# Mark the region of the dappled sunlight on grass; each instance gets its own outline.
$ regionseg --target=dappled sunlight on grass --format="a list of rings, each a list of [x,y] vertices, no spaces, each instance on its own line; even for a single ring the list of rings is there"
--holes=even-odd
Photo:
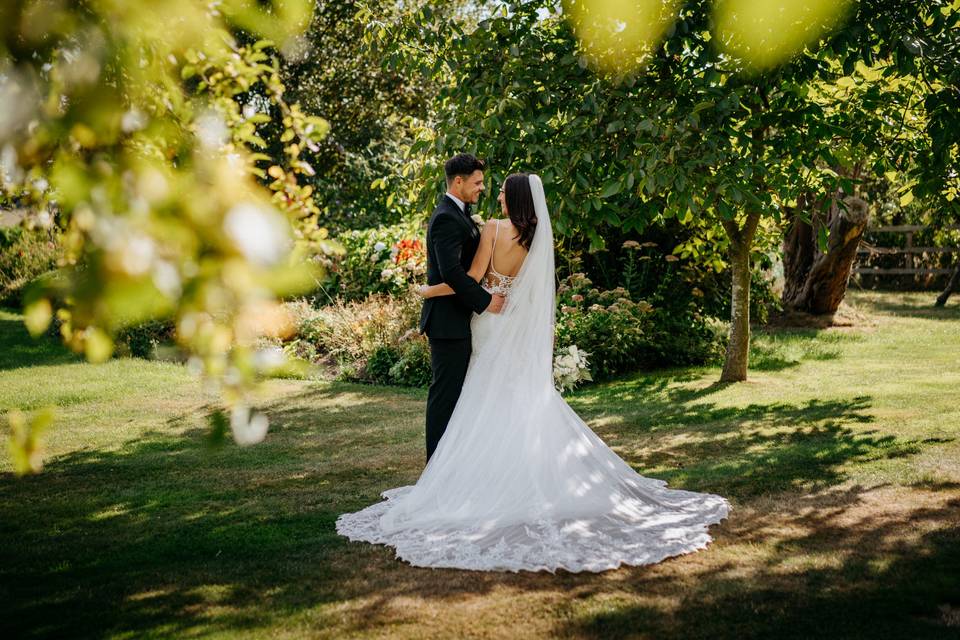
[[[56,398],[68,387],[91,395],[61,409],[42,475],[18,480],[0,473],[0,631],[6,637],[85,636],[173,636],[249,638],[360,637],[442,638],[474,636],[601,638],[654,637],[809,637],[949,638],[948,616],[960,590],[960,430],[955,395],[960,358],[943,354],[945,342],[924,340],[932,323],[960,342],[960,325],[888,312],[870,332],[798,332],[757,339],[795,364],[753,373],[746,384],[717,384],[717,369],[693,368],[634,375],[572,393],[570,403],[621,456],[642,474],[663,478],[673,487],[723,494],[734,504],[729,518],[710,530],[715,539],[708,549],[653,565],[598,574],[501,574],[415,568],[398,561],[390,548],[348,542],[333,531],[337,515],[377,501],[381,490],[414,482],[422,469],[424,391],[284,380],[268,383],[258,404],[271,416],[271,429],[262,445],[209,447],[205,417],[213,407],[182,367],[132,360],[80,366],[77,383],[59,384],[65,364],[33,368],[28,382],[18,370],[0,370],[0,402],[14,404],[20,391],[32,388],[36,403]],[[917,362],[902,367],[905,344]],[[817,357],[837,349],[839,357]]]

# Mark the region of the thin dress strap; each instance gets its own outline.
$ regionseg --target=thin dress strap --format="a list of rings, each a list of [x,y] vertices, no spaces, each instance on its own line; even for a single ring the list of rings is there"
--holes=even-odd
[[[499,225],[499,220],[493,220],[496,224],[495,235],[493,242],[492,252],[491,250],[490,264],[491,270],[495,273],[499,273],[495,268],[494,263],[494,259],[496,243],[498,236],[500,224]]]

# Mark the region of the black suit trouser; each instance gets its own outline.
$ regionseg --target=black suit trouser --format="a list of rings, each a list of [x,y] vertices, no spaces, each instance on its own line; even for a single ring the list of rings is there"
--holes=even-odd
[[[470,359],[472,347],[470,338],[458,339],[444,339],[430,338],[432,379],[428,394],[426,413],[426,444],[427,462],[433,454],[444,433],[460,395]]]

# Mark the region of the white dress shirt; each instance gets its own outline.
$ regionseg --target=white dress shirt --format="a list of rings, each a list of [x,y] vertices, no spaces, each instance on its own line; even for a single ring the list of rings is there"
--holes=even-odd
[[[455,196],[449,192],[447,192],[446,195],[455,202],[455,203],[461,211],[461,212],[465,211],[465,203]]]

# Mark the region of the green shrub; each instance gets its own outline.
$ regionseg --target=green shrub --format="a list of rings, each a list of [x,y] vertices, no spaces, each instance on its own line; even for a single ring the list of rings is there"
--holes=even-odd
[[[399,350],[392,345],[377,345],[367,359],[364,377],[371,382],[379,384],[389,384],[391,380],[390,372],[394,365],[398,363],[400,358]]]
[[[558,300],[560,307],[557,317],[556,335],[557,345],[560,349],[575,345],[589,354],[591,376],[596,380],[608,378],[616,374],[642,367],[644,363],[638,360],[638,353],[642,351],[651,328],[649,319],[654,307],[645,301],[634,301],[630,299],[630,293],[622,287],[607,291],[600,291],[592,286],[593,282],[582,273],[576,273],[565,279],[558,289]]]
[[[351,300],[360,300],[371,294],[378,293],[401,295],[414,283],[422,281],[425,273],[426,257],[423,228],[418,224],[405,223],[394,226],[348,231],[336,238],[344,246],[345,254],[334,261],[330,269],[331,289],[327,291],[330,297]]]
[[[670,305],[656,308],[651,320],[652,328],[641,351],[641,356],[647,367],[667,367],[715,363],[723,356],[727,340],[728,323],[720,319],[702,314],[694,304],[688,302],[685,307],[676,308]]]
[[[575,273],[565,279],[558,288],[557,345],[561,348],[574,345],[588,353],[591,373],[595,380],[602,380],[621,373],[654,367],[699,364],[714,361],[722,355],[725,342],[725,323],[702,313],[698,299],[703,293],[685,284],[676,272],[666,271],[675,276],[664,278],[648,300],[634,301],[625,286],[601,292],[584,273]]]
[[[335,377],[345,380],[404,386],[427,386],[431,377],[428,341],[417,332],[421,301],[412,291],[403,295],[373,294],[356,301],[338,300],[317,309],[305,300],[287,304],[293,313],[298,328],[296,337],[284,346],[288,353],[333,368]]]
[[[119,354],[149,359],[155,357],[157,346],[172,343],[175,338],[175,327],[173,322],[169,320],[156,320],[122,329],[118,334],[116,340]]]
[[[416,387],[427,387],[431,383],[432,375],[429,342],[425,337],[415,334],[401,342],[399,359],[390,370],[390,377],[393,384]]]
[[[0,229],[0,304],[17,307],[21,306],[21,296],[27,285],[41,275],[56,269],[58,260],[62,254],[60,243],[60,233],[56,228],[46,229],[28,229],[22,226],[15,226]]]

